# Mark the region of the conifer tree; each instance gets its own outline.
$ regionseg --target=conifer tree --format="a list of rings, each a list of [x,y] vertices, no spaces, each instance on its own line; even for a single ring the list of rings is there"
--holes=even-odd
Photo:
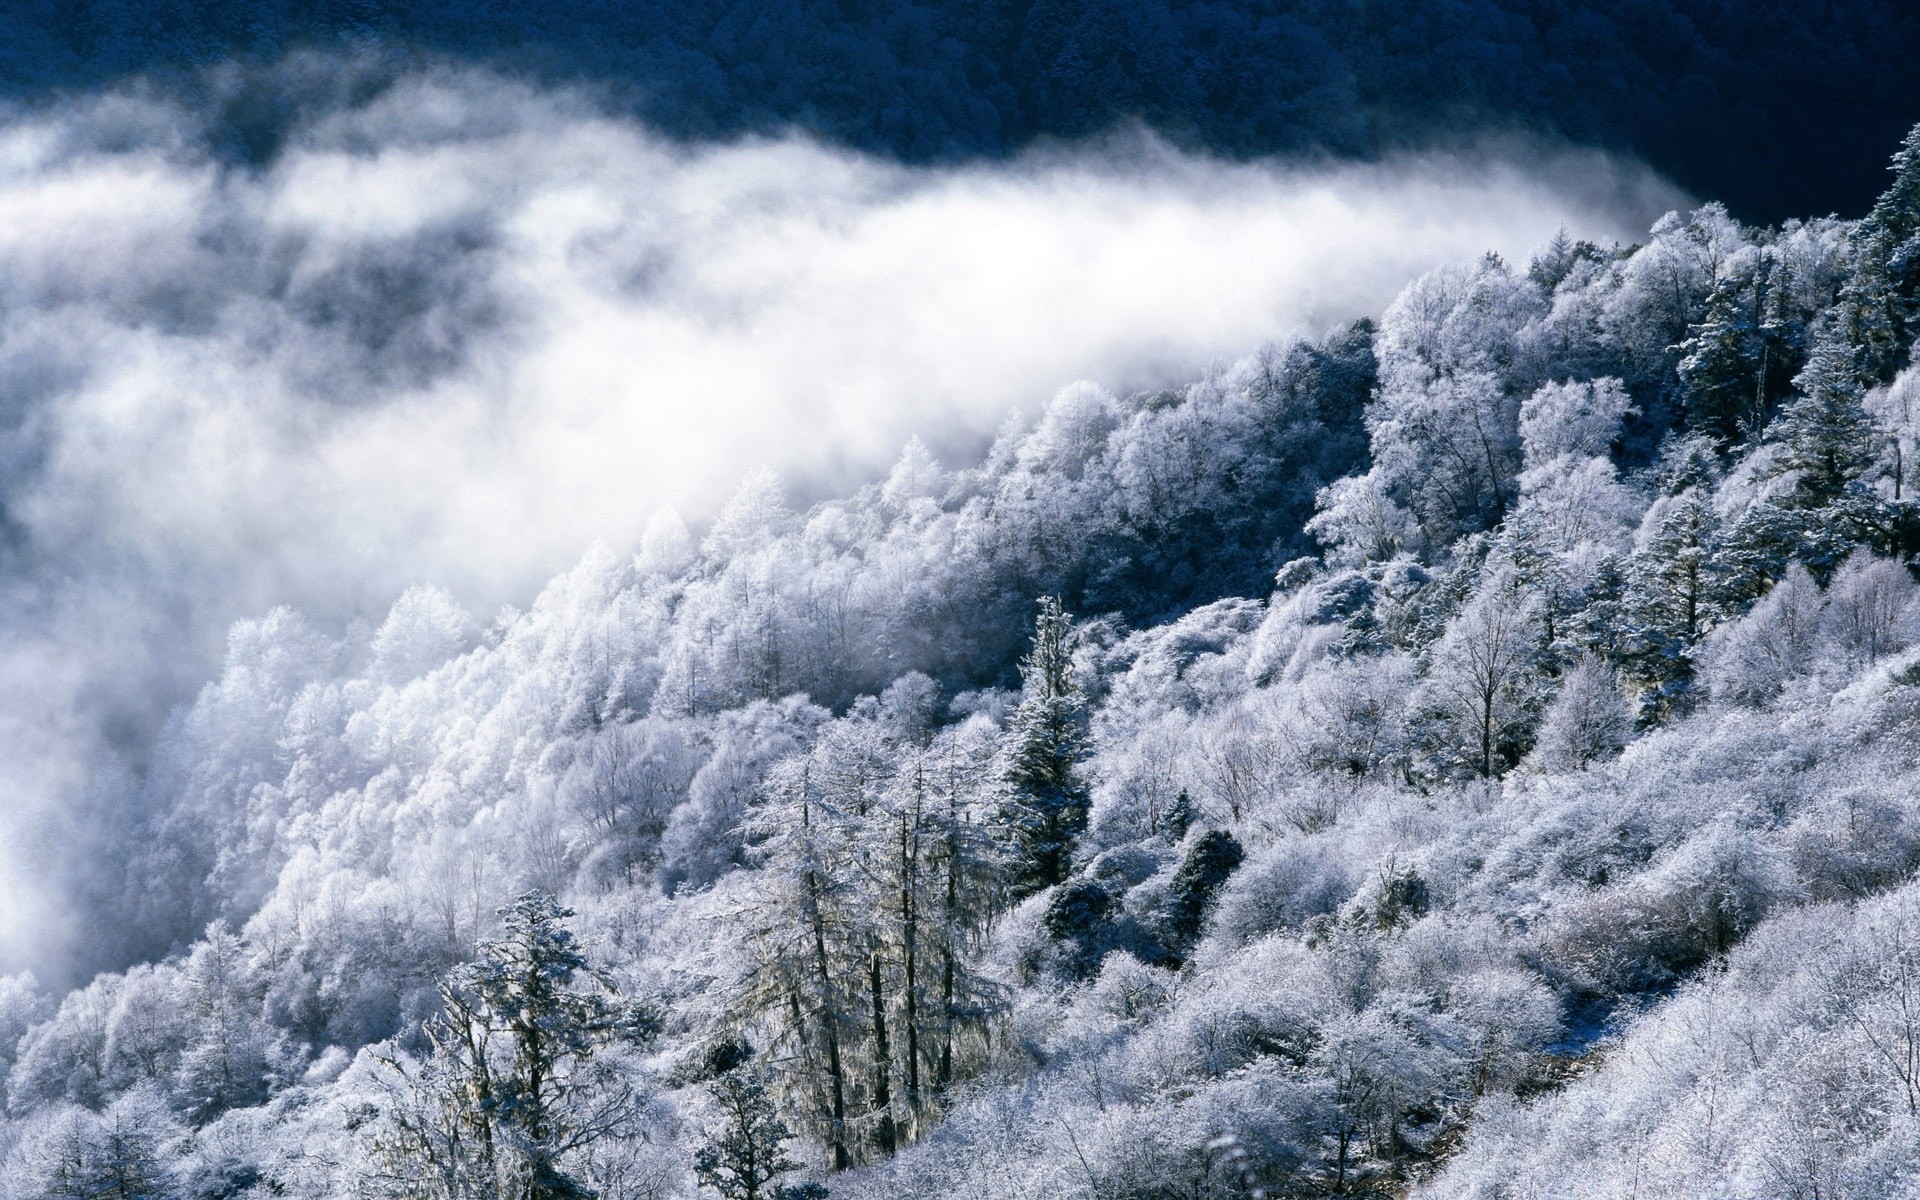
[[[1165,818],[1165,832],[1169,841],[1177,843],[1184,839],[1188,831],[1198,817],[1197,809],[1193,802],[1187,789],[1182,788],[1177,795]]]
[[[375,1145],[393,1194],[443,1200],[574,1200],[595,1194],[571,1164],[574,1157],[630,1119],[632,1088],[598,1053],[616,1042],[647,1036],[654,1027],[648,1013],[616,1002],[607,983],[584,958],[564,922],[574,913],[543,893],[532,891],[502,910],[503,934],[482,947],[479,958],[450,972],[440,987],[443,1010],[424,1027],[434,1052],[424,1065],[385,1060],[405,1087]]]
[[[1244,861],[1245,852],[1238,840],[1225,830],[1209,830],[1195,840],[1172,879],[1163,924],[1165,946],[1175,957],[1184,958],[1198,941],[1213,902],[1221,887]]]
[[[99,1115],[76,1107],[61,1113],[19,1152],[0,1158],[0,1194],[43,1200],[178,1200],[203,1194],[182,1186],[172,1167],[178,1156],[169,1156],[167,1142],[178,1130],[158,1088],[149,1083]]]
[[[710,1090],[726,1124],[694,1153],[695,1172],[701,1183],[717,1192],[726,1200],[775,1200],[786,1192],[774,1182],[783,1174],[798,1169],[799,1164],[786,1153],[785,1144],[793,1135],[775,1111],[763,1083],[736,1069],[714,1082]]]
[[[1808,506],[1822,506],[1833,499],[1873,461],[1874,427],[1862,404],[1863,393],[1852,350],[1837,336],[1820,337],[1803,372],[1795,379],[1796,393],[1768,428],[1768,436],[1782,446],[1782,466],[1800,472],[1797,495]]]
[[[936,1095],[947,1093],[963,1068],[961,1037],[968,1030],[981,1028],[1000,1002],[991,984],[975,967],[971,957],[991,916],[1003,884],[987,824],[974,809],[992,794],[992,747],[973,744],[960,733],[940,739],[934,746],[933,776],[939,799],[927,809],[929,858],[926,873],[931,893],[921,908],[925,916],[921,931],[929,960],[937,963],[937,1003],[929,1005],[936,1022],[927,1051],[933,1066],[933,1090]]]
[[[1920,329],[1920,124],[1907,134],[1891,165],[1895,180],[1855,229],[1850,240],[1854,270],[1842,290],[1839,307],[1846,341],[1858,354],[1860,372],[1870,384],[1887,384],[1903,365]]]
[[[1590,653],[1616,664],[1627,656],[1627,619],[1626,615],[1628,562],[1623,554],[1609,554],[1598,563],[1579,598],[1579,606],[1566,622],[1557,651],[1571,654]]]
[[[1697,490],[1690,490],[1670,502],[1649,539],[1630,557],[1625,575],[1624,608],[1629,627],[1626,664],[1629,674],[1648,691],[1656,712],[1672,711],[1694,674],[1693,650],[1713,615],[1718,571],[1715,556],[1720,524],[1711,506]]]
[[[854,1163],[848,1113],[855,1096],[848,1061],[854,1038],[855,981],[864,965],[866,937],[856,886],[856,820],[841,807],[827,802],[807,756],[796,756],[777,765],[760,811],[750,823],[760,867],[734,929],[744,947],[745,985],[736,1005],[739,1015],[767,1017],[783,1030],[796,1076],[790,1085],[816,1117],[818,1135],[829,1148],[832,1169],[844,1170]]]
[[[274,1055],[271,1034],[259,1017],[258,1001],[245,978],[243,942],[221,922],[215,922],[185,963],[186,1002],[192,1018],[192,1034],[181,1055],[175,1085],[191,1118],[202,1123],[229,1109],[262,1102],[270,1090]]]
[[[1085,827],[1090,799],[1078,767],[1086,752],[1086,718],[1084,699],[1071,673],[1072,623],[1056,597],[1042,599],[1031,650],[1022,664],[1023,697],[1010,722],[1006,743],[1008,796],[1001,815],[1015,860],[1013,869],[1016,891],[1029,892],[1058,883],[1068,876],[1074,839]]]
[[[1771,348],[1754,303],[1763,289],[1753,280],[1728,280],[1717,286],[1708,298],[1704,319],[1690,330],[1677,371],[1684,393],[1688,428],[1728,442],[1752,431],[1764,417],[1767,402],[1766,375]]]

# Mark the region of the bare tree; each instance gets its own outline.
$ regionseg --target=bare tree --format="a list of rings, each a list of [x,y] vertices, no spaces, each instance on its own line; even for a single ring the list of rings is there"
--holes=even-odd
[[[1538,602],[1503,575],[1482,586],[1450,624],[1434,650],[1427,682],[1430,700],[1454,741],[1465,749],[1479,776],[1493,778],[1507,761],[1517,757],[1516,744],[1524,734],[1537,699],[1539,635]]]

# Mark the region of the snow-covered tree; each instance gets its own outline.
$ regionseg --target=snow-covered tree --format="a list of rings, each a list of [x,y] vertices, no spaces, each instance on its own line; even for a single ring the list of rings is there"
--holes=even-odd
[[[1538,599],[1515,586],[1510,577],[1498,577],[1481,586],[1433,648],[1424,690],[1449,749],[1483,778],[1493,778],[1524,753],[1538,711],[1540,679],[1538,660],[1541,644]]]
[[[1081,764],[1085,755],[1086,717],[1083,698],[1073,672],[1074,637],[1071,621],[1056,598],[1042,599],[1030,651],[1022,663],[1023,697],[1008,722],[1006,753],[1007,797],[1001,819],[1015,860],[1014,873],[1017,887],[1030,891],[1060,882],[1067,876],[1076,837],[1085,828],[1090,802]]]
[[[1579,770],[1617,754],[1634,735],[1635,715],[1617,672],[1602,660],[1589,656],[1579,659],[1561,678],[1557,692],[1541,718],[1529,762],[1540,769],[1555,773]]]
[[[798,1168],[799,1164],[786,1154],[785,1145],[792,1135],[774,1109],[764,1085],[737,1070],[724,1075],[711,1086],[712,1099],[720,1114],[721,1126],[694,1152],[695,1170],[701,1182],[727,1200],[774,1200],[796,1194],[796,1189],[780,1188],[776,1180]]]
[[[1828,335],[1817,342],[1806,367],[1795,380],[1796,395],[1785,403],[1767,430],[1768,437],[1782,447],[1781,468],[1797,472],[1797,489],[1807,504],[1820,505],[1834,498],[1876,458],[1875,431],[1862,403],[1864,392],[1853,352],[1836,336]]]
[[[635,1109],[633,1085],[610,1052],[651,1032],[653,1018],[645,1010],[614,998],[609,984],[584,957],[565,921],[575,914],[544,894],[529,893],[501,911],[503,934],[481,948],[481,958],[450,973],[440,987],[441,1010],[424,1028],[432,1050],[423,1062],[387,1057],[392,1093],[386,1120],[372,1140],[381,1185],[394,1194],[465,1200],[506,1196],[519,1200],[564,1200],[593,1194],[591,1181],[581,1176],[580,1161],[595,1143],[623,1127]]]

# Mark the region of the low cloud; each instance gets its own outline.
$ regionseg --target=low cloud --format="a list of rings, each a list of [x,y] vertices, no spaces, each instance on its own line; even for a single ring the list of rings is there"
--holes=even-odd
[[[1681,197],[1643,170],[1593,154],[1510,144],[1359,166],[1232,164],[1180,154],[1142,134],[1037,152],[1006,164],[911,170],[794,139],[687,148],[568,93],[539,92],[489,75],[427,72],[359,106],[307,114],[269,167],[238,169],[207,152],[201,113],[129,92],[0,120],[0,590],[0,967],[42,959],[71,934],[74,897],[47,884],[116,837],[127,816],[111,811],[164,713],[208,675],[231,620],[289,602],[329,622],[376,614],[406,583],[440,581],[479,610],[525,597],[596,538],[631,546],[657,506],[707,512],[755,464],[828,486],[880,472],[910,432],[958,449],[1076,377],[1123,389],[1176,381],[1275,337],[1375,311],[1422,269],[1494,250],[1519,259],[1561,227],[1596,239],[1630,238]]]

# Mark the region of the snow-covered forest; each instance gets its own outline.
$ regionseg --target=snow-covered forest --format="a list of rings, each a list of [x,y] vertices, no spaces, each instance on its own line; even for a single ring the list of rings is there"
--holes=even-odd
[[[753,472],[710,523],[660,512],[637,545],[599,545],[522,610],[471,614],[438,586],[409,589],[381,622],[338,630],[284,607],[233,626],[220,673],[169,720],[114,838],[126,859],[87,883],[129,966],[60,994],[27,972],[0,980],[0,1197],[152,1197],[974,1198],[1920,1196],[1920,586],[1908,564],[1920,550],[1920,127],[1869,214],[1746,227],[1716,203],[1665,216],[1634,246],[1556,238],[1523,263],[1490,254],[1412,279],[1385,310],[1314,339],[1264,346],[1179,388],[1126,395],[1074,382],[968,462],[907,442],[884,480],[803,509],[772,472]]]

